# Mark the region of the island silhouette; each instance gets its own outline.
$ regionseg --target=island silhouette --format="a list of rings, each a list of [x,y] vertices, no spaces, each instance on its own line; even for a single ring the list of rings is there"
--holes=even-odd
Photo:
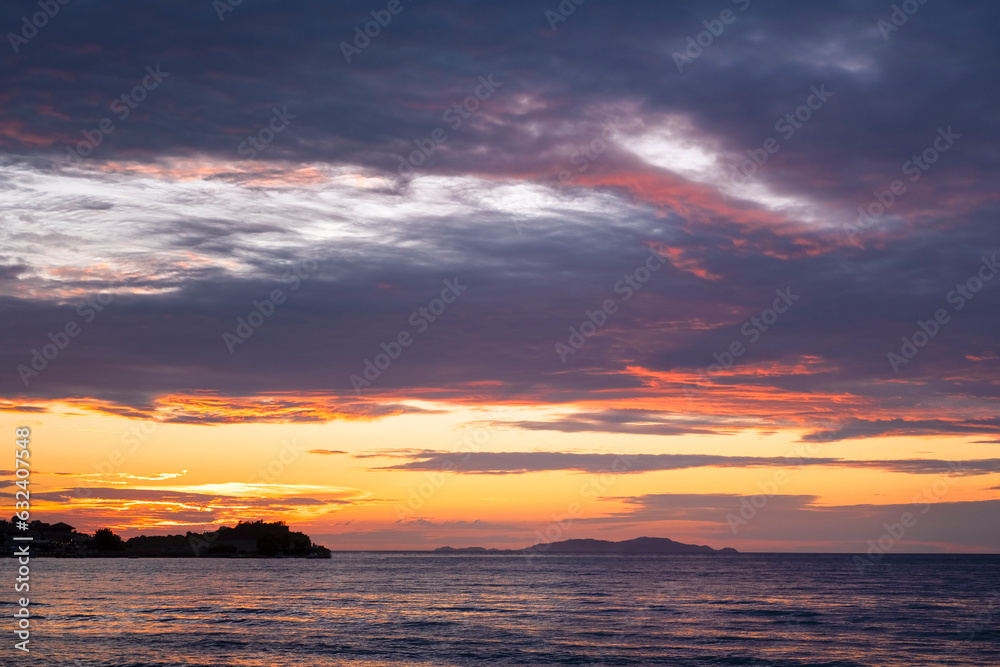
[[[13,554],[16,543],[13,538],[17,536],[32,538],[33,551],[38,555],[70,557],[251,557],[330,558],[331,551],[324,546],[313,543],[309,535],[291,530],[284,522],[240,521],[235,527],[221,526],[216,530],[199,533],[188,532],[184,535],[141,535],[124,540],[109,528],[98,529],[93,535],[77,532],[74,527],[62,522],[51,524],[35,520],[22,529],[16,519],[12,521],[0,521],[0,533],[4,554]]]
[[[512,550],[475,547],[454,548],[447,546],[435,549],[434,553],[498,553],[555,554],[578,553],[626,554],[735,554],[740,552],[730,547],[718,549],[703,545],[691,545],[660,537],[641,537],[617,542],[595,539],[571,539],[558,542],[536,544],[522,549]]]

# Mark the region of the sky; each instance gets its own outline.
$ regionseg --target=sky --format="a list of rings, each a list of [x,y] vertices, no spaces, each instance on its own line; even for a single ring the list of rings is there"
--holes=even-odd
[[[13,449],[15,427],[30,427],[32,518],[134,535],[208,530],[244,519],[283,520],[332,549],[520,548],[545,540],[653,536],[748,551],[996,552],[1000,547],[1000,365],[997,262],[999,6],[989,1],[870,2],[513,0],[502,3],[392,0],[364,2],[15,1],[0,6],[0,325],[0,424]],[[0,492],[13,501],[15,473],[8,468]]]

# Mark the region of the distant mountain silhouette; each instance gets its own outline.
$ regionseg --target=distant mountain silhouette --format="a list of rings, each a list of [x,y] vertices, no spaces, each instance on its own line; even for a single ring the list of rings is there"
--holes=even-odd
[[[518,550],[486,549],[482,547],[470,547],[462,548],[442,547],[434,550],[435,553],[557,553],[584,553],[659,554],[681,553],[702,554],[734,554],[739,552],[732,548],[715,549],[702,545],[693,545],[677,542],[667,538],[641,537],[618,542],[593,539],[573,539],[551,543],[540,543],[527,548]]]

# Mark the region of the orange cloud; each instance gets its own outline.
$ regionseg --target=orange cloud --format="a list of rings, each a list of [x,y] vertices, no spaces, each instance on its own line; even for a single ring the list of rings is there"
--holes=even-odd
[[[254,187],[299,187],[319,184],[330,180],[329,176],[313,165],[283,164],[272,162],[266,164],[230,162],[222,162],[206,159],[169,159],[154,163],[130,163],[110,161],[98,164],[97,168],[103,172],[131,175],[169,181],[224,180]]]
[[[162,533],[201,529],[208,525],[231,525],[247,518],[300,523],[312,521],[351,506],[376,502],[371,493],[358,489],[312,485],[228,483],[185,486],[135,486],[112,488],[94,486],[52,489],[33,495],[35,513],[49,517],[67,517],[78,530],[91,531],[101,527],[110,527],[125,534],[143,532]]]
[[[325,394],[303,394],[281,393],[247,396],[226,396],[206,391],[189,394],[167,394],[157,397],[147,408],[137,408],[90,399],[78,399],[72,402],[82,408],[95,412],[170,423],[215,424],[240,423],[300,423],[323,422],[341,419],[352,420],[370,420],[422,410],[411,406],[359,399],[332,397]]]

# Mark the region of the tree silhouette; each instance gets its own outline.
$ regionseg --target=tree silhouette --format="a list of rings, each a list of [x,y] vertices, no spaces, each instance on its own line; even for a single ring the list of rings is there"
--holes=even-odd
[[[120,536],[116,534],[109,528],[103,528],[96,531],[94,538],[94,547],[99,551],[121,551],[125,549],[125,544]]]

